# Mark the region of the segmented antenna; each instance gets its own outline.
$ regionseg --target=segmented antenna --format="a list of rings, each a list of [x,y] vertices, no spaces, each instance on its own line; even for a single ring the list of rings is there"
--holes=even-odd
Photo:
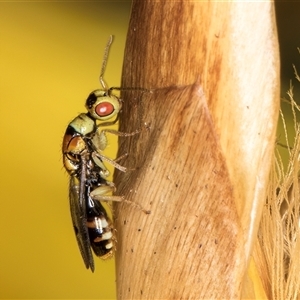
[[[103,77],[106,67],[108,56],[111,44],[112,44],[113,40],[113,35],[110,35],[106,46],[105,49],[103,59],[101,71],[99,78],[100,83],[102,86],[104,90],[108,90],[104,80]]]

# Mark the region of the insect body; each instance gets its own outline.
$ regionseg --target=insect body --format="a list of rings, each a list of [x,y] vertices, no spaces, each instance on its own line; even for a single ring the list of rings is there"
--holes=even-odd
[[[112,42],[112,37],[111,35],[106,47],[101,71],[100,80],[103,89],[98,89],[90,93],[85,104],[88,113],[81,113],[69,123],[64,136],[62,148],[64,166],[70,176],[69,196],[72,220],[79,248],[86,267],[94,271],[94,262],[91,247],[97,256],[103,259],[110,258],[113,254],[115,241],[113,231],[112,223],[100,201],[118,201],[131,202],[124,199],[120,196],[113,196],[108,194],[115,191],[115,187],[114,183],[107,180],[109,172],[103,161],[107,161],[125,173],[126,169],[113,160],[105,156],[102,152],[107,147],[107,141],[105,133],[108,132],[121,136],[133,136],[142,130],[138,130],[132,133],[121,133],[114,130],[100,129],[113,124],[117,121],[119,112],[122,106],[121,100],[111,93],[114,88],[108,89],[103,79],[109,48]],[[130,202],[147,214],[151,212],[144,209],[138,204]]]
[[[100,78],[103,89],[99,89],[92,92],[88,97],[85,105],[88,112],[79,114],[76,118],[71,121],[66,130],[63,141],[62,149],[64,166],[70,176],[70,180],[69,195],[72,220],[79,248],[86,267],[94,271],[94,262],[91,247],[96,255],[104,259],[112,256],[114,249],[114,240],[112,223],[100,201],[107,200],[122,201],[123,197],[107,195],[115,190],[114,184],[106,179],[109,173],[102,160],[108,161],[116,167],[123,171],[127,170],[101,153],[107,145],[105,130],[100,130],[101,126],[107,126],[115,123],[122,105],[121,101],[111,93],[112,89],[107,89],[103,79],[102,79],[105,68],[109,48],[112,42],[112,35],[106,47]],[[103,123],[98,124],[99,121],[105,121]],[[111,130],[112,133],[118,133]]]

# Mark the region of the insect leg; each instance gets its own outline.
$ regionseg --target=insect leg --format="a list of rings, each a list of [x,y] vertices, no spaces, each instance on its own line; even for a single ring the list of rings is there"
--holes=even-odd
[[[114,160],[107,157],[103,155],[98,152],[94,151],[92,154],[92,157],[95,163],[103,170],[107,170],[102,161],[103,160],[107,161],[108,162],[116,168],[123,172],[126,172],[127,170],[127,168],[120,165]],[[117,159],[117,160],[121,159],[124,155],[122,157]],[[126,157],[129,154],[125,154]]]
[[[142,129],[137,129],[136,131],[129,133],[121,132],[116,130],[110,129],[104,129],[101,131],[101,135],[103,133],[105,134],[106,132],[109,133],[119,136],[126,137],[133,136],[140,133],[146,129],[147,130],[151,129],[150,128],[150,125],[146,123],[145,122],[144,127],[140,128]]]
[[[124,196],[118,196],[106,195],[107,193],[115,191],[115,187],[113,183],[110,183],[110,185],[103,185],[94,189],[94,190],[90,192],[90,196],[93,200],[104,201],[112,201],[129,203],[129,204],[134,206],[141,210],[146,214],[150,214],[152,212],[149,210],[144,209],[141,205],[132,201],[128,200],[125,199]]]
[[[115,187],[113,183],[109,184],[111,185],[102,185],[94,189],[90,192],[90,196],[93,200],[104,201],[119,201],[117,202],[123,201],[123,197],[121,196],[117,196],[107,195],[107,193],[113,192],[115,191]]]

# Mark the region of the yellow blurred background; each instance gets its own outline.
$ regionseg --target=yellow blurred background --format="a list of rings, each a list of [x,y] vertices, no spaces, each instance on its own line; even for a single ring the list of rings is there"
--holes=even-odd
[[[108,2],[104,1],[82,2],[29,2],[0,2],[0,108],[1,113],[0,124],[1,128],[0,183],[0,299],[115,299],[115,285],[114,260],[105,261],[95,258],[96,270],[94,274],[85,268],[78,249],[70,217],[68,195],[68,176],[62,167],[61,148],[62,139],[68,123],[84,109],[84,102],[89,93],[100,86],[98,79],[101,67],[104,49],[110,33],[115,36],[109,58],[105,75],[105,80],[109,86],[119,86],[121,74],[124,47],[130,12],[130,1]],[[117,148],[109,138],[108,156],[114,156]],[[282,129],[278,135],[279,142],[285,139]],[[293,77],[292,68],[287,74],[288,81]],[[289,86],[283,85],[283,95]],[[288,126],[292,128],[292,123],[288,119]]]
[[[84,103],[86,98],[91,91],[101,87],[98,80],[105,46],[110,34],[115,36],[108,61],[105,79],[109,86],[119,86],[121,74],[123,55],[131,5],[129,1],[117,2],[0,2],[0,32],[1,42],[0,49],[1,141],[0,170],[1,174],[0,245],[0,298],[21,299],[115,299],[115,287],[114,260],[105,261],[95,258],[96,270],[94,274],[85,268],[78,249],[70,217],[68,197],[68,176],[62,167],[61,144],[65,129],[69,122],[81,112],[85,112]],[[108,156],[113,156],[117,149],[109,139]]]

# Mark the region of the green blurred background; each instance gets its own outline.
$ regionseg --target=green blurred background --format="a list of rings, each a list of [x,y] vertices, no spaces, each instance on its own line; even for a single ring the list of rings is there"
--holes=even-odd
[[[61,148],[62,138],[67,125],[77,114],[84,111],[84,102],[90,91],[100,87],[98,80],[105,46],[109,35],[113,33],[115,37],[108,62],[105,79],[109,86],[119,86],[121,74],[123,55],[131,5],[130,1],[106,2],[99,1],[87,2],[12,2],[0,2],[0,80],[1,112],[0,124],[1,128],[0,183],[0,270],[0,299],[115,299],[115,287],[114,260],[102,261],[96,258],[96,270],[94,274],[85,269],[77,246],[70,218],[68,198],[68,176],[62,167]],[[299,15],[300,7],[299,3],[276,3],[281,44],[282,76],[282,95],[284,95],[293,76],[292,62],[300,67],[300,57],[296,47],[300,45],[298,30],[300,20]],[[109,156],[113,156],[117,150],[114,141],[110,138],[108,148]],[[299,91],[299,85],[293,80]]]

